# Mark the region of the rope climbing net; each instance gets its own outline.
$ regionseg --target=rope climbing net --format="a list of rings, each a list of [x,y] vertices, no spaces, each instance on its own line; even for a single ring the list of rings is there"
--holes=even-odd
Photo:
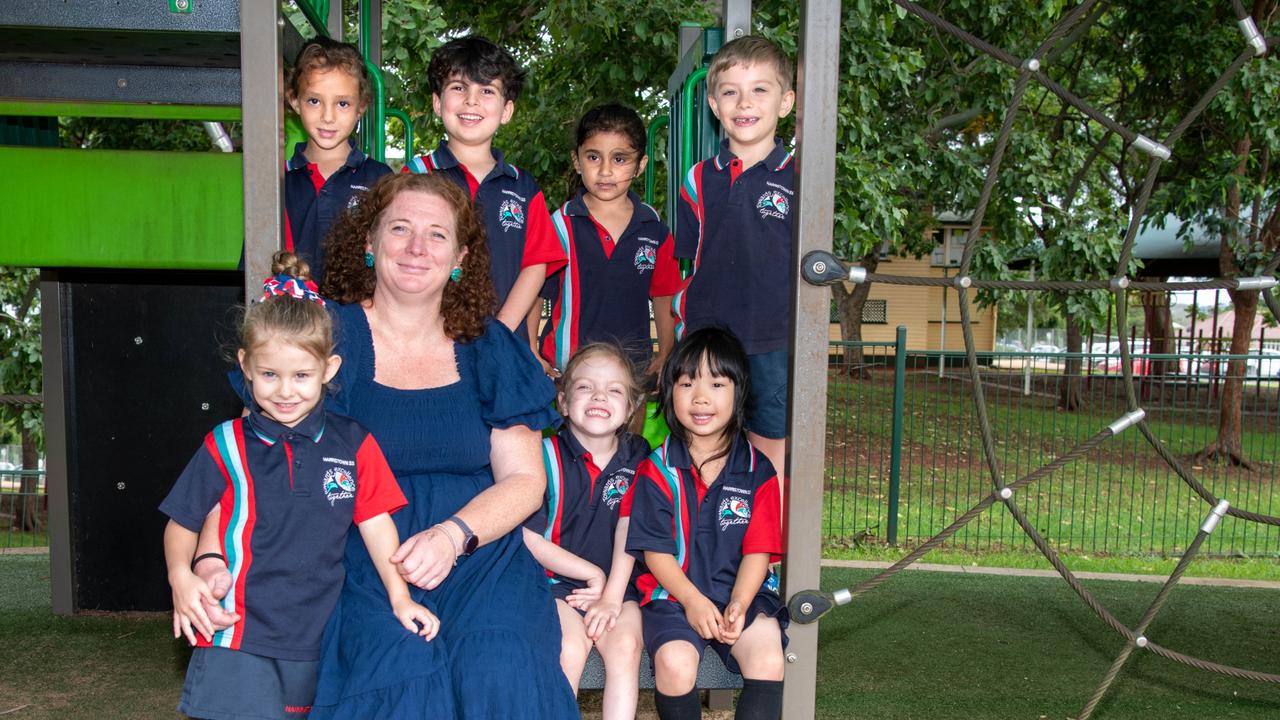
[[[1147,629],[1203,544],[1224,516],[1280,527],[1280,518],[1236,508],[1209,490],[1154,434],[1135,395],[1131,352],[1124,323],[1119,323],[1119,349],[1124,380],[1126,413],[1047,464],[1011,481],[1000,466],[981,380],[971,320],[971,290],[984,289],[1067,292],[1106,290],[1113,295],[1118,318],[1127,316],[1127,290],[1166,291],[1212,289],[1258,290],[1273,313],[1280,318],[1280,304],[1275,296],[1280,252],[1252,276],[1192,282],[1140,282],[1127,277],[1134,241],[1150,200],[1161,165],[1173,155],[1171,149],[1211,102],[1248,63],[1263,56],[1280,38],[1264,38],[1239,0],[1232,2],[1245,47],[1167,136],[1157,142],[1115,121],[1047,76],[1040,65],[1047,54],[1058,51],[1068,34],[1097,19],[1096,0],[1085,0],[1059,20],[1033,53],[1023,59],[996,47],[908,0],[894,0],[895,4],[938,31],[954,37],[1017,71],[1017,78],[967,234],[958,272],[952,278],[926,278],[870,273],[861,268],[848,267],[829,253],[811,252],[801,264],[805,281],[819,285],[843,282],[952,287],[957,292],[964,341],[984,459],[993,490],[943,530],[891,566],[857,586],[829,593],[809,589],[795,594],[789,604],[794,622],[812,623],[836,605],[842,605],[874,589],[942,543],[999,502],[1087,607],[1124,640],[1124,645],[1078,717],[1089,719],[1134,650],[1143,650],[1192,667],[1237,678],[1280,684],[1280,674],[1255,671],[1217,663],[1164,647],[1146,636]],[[1112,277],[1077,282],[984,280],[969,275],[976,251],[983,238],[981,228],[1026,90],[1033,81],[1122,139],[1127,146],[1150,157]],[[1115,617],[1074,575],[1017,503],[1018,491],[1072,463],[1128,429],[1136,429],[1171,469],[1211,509],[1189,546],[1136,625],[1130,627]]]

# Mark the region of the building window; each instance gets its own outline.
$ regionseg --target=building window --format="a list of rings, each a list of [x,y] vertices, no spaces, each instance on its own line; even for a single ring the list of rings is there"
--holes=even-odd
[[[862,310],[862,322],[865,324],[887,324],[887,300],[881,299],[869,299],[864,302]]]

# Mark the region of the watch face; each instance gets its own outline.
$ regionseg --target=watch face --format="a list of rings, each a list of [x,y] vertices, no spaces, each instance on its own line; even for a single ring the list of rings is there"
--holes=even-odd
[[[471,554],[477,549],[479,542],[478,537],[471,533],[466,539],[464,543],[464,554]]]

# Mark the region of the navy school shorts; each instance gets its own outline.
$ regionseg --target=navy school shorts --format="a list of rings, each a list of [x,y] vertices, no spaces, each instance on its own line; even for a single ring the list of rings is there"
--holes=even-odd
[[[750,393],[746,401],[746,429],[764,438],[779,439],[786,437],[787,410],[789,385],[788,368],[789,353],[786,349],[767,353],[748,355],[750,378]],[[783,469],[775,468],[780,474]]]
[[[671,600],[655,600],[641,607],[643,640],[650,659],[651,669],[659,647],[669,642],[681,640],[687,641],[697,649],[700,661],[705,648],[711,647],[719,656],[727,669],[736,674],[741,674],[739,665],[730,653],[732,646],[713,640],[705,640],[688,624],[682,604]],[[780,598],[772,592],[761,592],[756,595],[747,611],[744,630],[752,624],[760,614],[777,619],[782,630],[780,641],[784,650],[788,643],[785,630],[789,623],[787,611]],[[716,602],[718,609],[723,613],[725,607]]]
[[[178,711],[192,718],[203,720],[240,720],[244,718],[261,718],[275,720],[302,720],[308,716],[315,696],[317,680],[318,661],[298,661],[270,658],[225,648],[194,648],[188,668]]]

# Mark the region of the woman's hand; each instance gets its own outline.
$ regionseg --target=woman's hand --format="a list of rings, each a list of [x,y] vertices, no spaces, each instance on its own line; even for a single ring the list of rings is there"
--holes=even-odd
[[[392,609],[395,616],[407,630],[422,637],[427,641],[431,641],[438,633],[440,626],[439,619],[425,607],[415,602],[406,595],[392,602]]]
[[[441,584],[451,571],[457,559],[458,550],[453,540],[437,525],[411,537],[402,544],[391,557],[391,562],[397,565],[397,570],[406,583],[416,586],[425,590],[432,590]]]
[[[231,588],[232,578],[226,565],[220,558],[206,557],[195,564],[195,575],[208,585],[211,595],[215,600],[210,603],[204,603],[204,610],[214,631],[221,631],[235,624],[240,618],[239,614],[229,612],[223,608],[220,600],[225,597]]]

